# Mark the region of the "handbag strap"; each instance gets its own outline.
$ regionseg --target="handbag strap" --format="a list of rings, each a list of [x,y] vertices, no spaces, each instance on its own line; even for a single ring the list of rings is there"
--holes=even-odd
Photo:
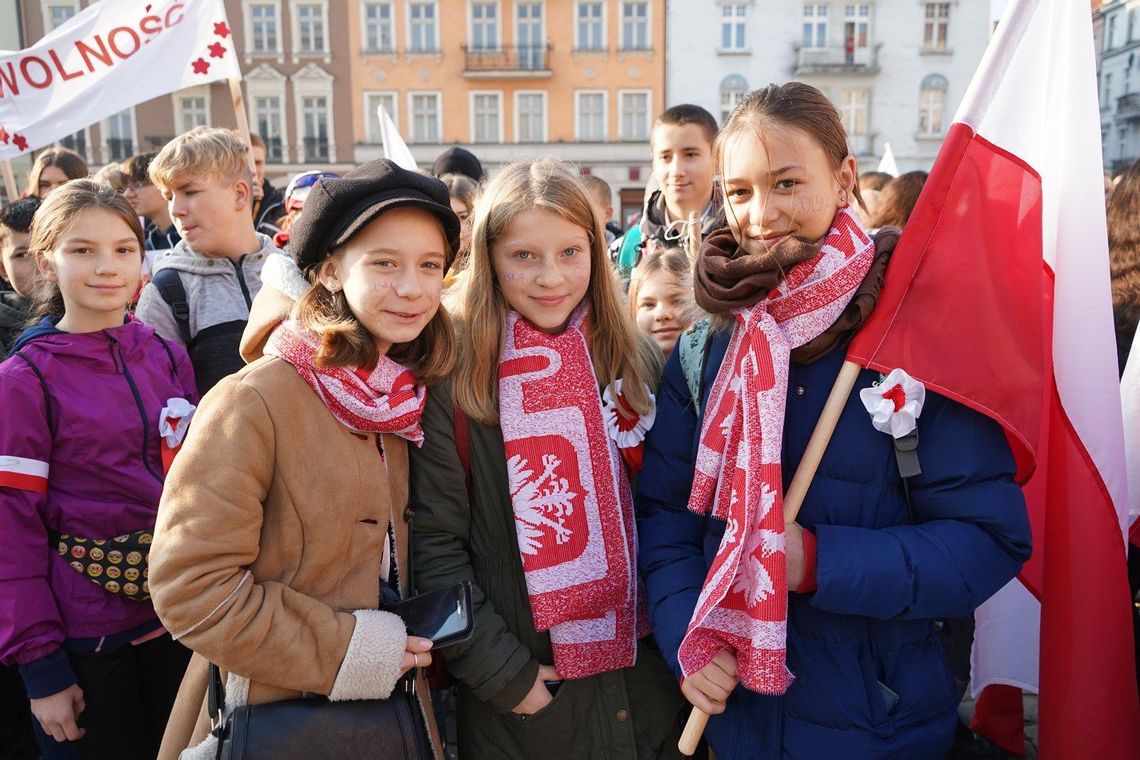
[[[207,703],[208,713],[211,724],[211,733],[217,735],[220,740],[223,726],[224,700],[224,688],[221,677],[220,668],[212,662],[209,665],[209,671],[207,687]]]

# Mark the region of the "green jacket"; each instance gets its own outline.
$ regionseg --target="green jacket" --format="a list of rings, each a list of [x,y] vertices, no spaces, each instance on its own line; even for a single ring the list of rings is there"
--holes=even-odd
[[[411,448],[410,484],[413,519],[413,564],[417,591],[422,593],[468,579],[474,583],[475,632],[468,641],[442,651],[449,670],[459,682],[458,743],[463,760],[487,758],[644,760],[680,756],[675,746],[687,712],[677,684],[648,638],[640,647],[636,666],[562,684],[548,708],[526,718],[509,712],[526,696],[537,676],[539,664],[554,664],[549,635],[534,628],[522,567],[509,494],[504,446],[500,427],[472,422],[468,425],[472,491],[469,501],[464,470],[456,448],[450,389],[432,388],[422,420],[426,440],[422,448]]]
[[[2,291],[0,295],[0,360],[6,358],[11,347],[17,338],[24,329],[32,315],[29,302],[12,291]]]

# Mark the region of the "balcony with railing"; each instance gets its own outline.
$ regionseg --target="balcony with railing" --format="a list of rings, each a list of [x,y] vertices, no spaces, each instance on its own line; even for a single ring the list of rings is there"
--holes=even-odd
[[[795,77],[834,74],[874,75],[879,73],[878,53],[882,43],[876,43],[870,46],[858,47],[837,46],[819,47],[796,47]]]
[[[504,77],[521,78],[539,78],[551,76],[550,61],[551,44],[523,46],[501,46],[494,48],[474,48],[463,44],[462,48],[465,56],[464,76],[471,78],[500,78]]]
[[[1130,93],[1118,98],[1116,113],[1117,118],[1128,121],[1140,120],[1140,93]]]

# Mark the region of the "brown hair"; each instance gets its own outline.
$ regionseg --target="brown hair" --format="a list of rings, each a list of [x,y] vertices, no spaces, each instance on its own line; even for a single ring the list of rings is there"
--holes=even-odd
[[[816,142],[824,151],[833,170],[837,173],[850,153],[845,130],[836,107],[819,89],[802,82],[794,81],[781,85],[774,84],[753,91],[736,106],[718,135],[714,147],[714,160],[723,175],[723,156],[726,143],[741,132],[762,136],[766,127],[773,124],[797,129]],[[853,194],[861,207],[866,208],[860,193],[858,177],[854,177]]]
[[[250,133],[250,147],[259,147],[264,150],[266,150],[266,145],[262,138],[258,134],[254,133]]]
[[[177,183],[199,178],[227,182],[231,179],[243,179],[248,183],[253,184],[247,156],[250,149],[235,130],[202,126],[198,126],[168,142],[155,156],[148,167],[148,173],[152,182],[161,190],[170,190]]]
[[[67,182],[46,198],[35,213],[30,232],[29,249],[41,270],[47,267],[46,258],[59,244],[62,237],[69,231],[80,214],[89,209],[104,209],[118,215],[138,240],[141,258],[144,250],[144,234],[137,215],[123,197],[110,186],[85,179],[78,179]],[[30,323],[34,324],[46,316],[64,316],[64,300],[57,284],[45,277],[37,277],[36,292],[32,295],[34,317]]]
[[[705,109],[699,106],[691,104],[681,104],[668,108],[655,118],[653,128],[663,125],[681,126],[691,123],[700,125],[711,148],[714,144],[718,135],[718,125],[716,119]]]
[[[473,210],[478,185],[475,181],[465,175],[457,173],[448,173],[438,177],[447,188],[451,198],[457,198],[468,206],[469,211]]]
[[[1131,348],[1132,340],[1140,318],[1140,159],[1125,171],[1110,197],[1107,208],[1108,241],[1110,257],[1111,288],[1118,347],[1118,357],[1121,370]]]
[[[911,171],[903,174],[889,182],[880,192],[875,205],[875,212],[871,219],[869,227],[880,228],[888,226],[903,228],[913,211],[925,183],[929,175],[923,171]]]
[[[42,151],[36,157],[28,176],[28,195],[39,195],[39,185],[42,172],[49,167],[57,167],[71,180],[88,177],[89,171],[86,161],[76,152],[64,147],[57,147]]]
[[[695,320],[697,311],[692,294],[692,265],[685,249],[675,247],[658,248],[643,258],[632,271],[627,298],[628,312],[631,318],[637,318],[639,292],[645,280],[650,276],[658,272],[664,272],[677,278],[680,286],[686,297],[686,306],[682,309],[680,318],[686,327]]]
[[[373,368],[380,356],[375,338],[352,312],[343,290],[330,292],[319,279],[320,266],[316,266],[309,275],[312,285],[296,304],[296,319],[319,337],[316,366]],[[440,304],[432,318],[416,338],[406,343],[394,344],[386,355],[413,372],[418,382],[431,386],[445,380],[455,365],[456,343],[453,325],[446,309]],[[345,254],[343,244],[331,253],[326,262]],[[446,233],[439,223],[441,238],[446,241]]]
[[[151,164],[157,155],[157,152],[148,152],[133,155],[121,163],[121,169],[129,178],[130,182],[135,183],[142,183],[149,184],[151,181],[148,170]]]
[[[895,178],[887,172],[879,171],[868,171],[859,175],[859,182],[861,189],[873,190],[877,191],[881,190],[890,182]]]
[[[498,421],[498,367],[509,306],[499,286],[491,254],[492,247],[516,218],[538,207],[557,214],[588,232],[591,268],[586,297],[591,311],[590,352],[600,385],[609,386],[618,378],[623,378],[623,394],[634,411],[642,415],[651,409],[650,388],[656,385],[656,374],[660,369],[660,359],[654,348],[642,338],[624,312],[607,255],[603,222],[573,169],[567,164],[549,157],[531,161],[520,161],[507,165],[489,182],[476,204],[472,234],[468,284],[463,310],[466,319],[460,331],[459,360],[454,382],[454,400],[470,418],[491,425]]]

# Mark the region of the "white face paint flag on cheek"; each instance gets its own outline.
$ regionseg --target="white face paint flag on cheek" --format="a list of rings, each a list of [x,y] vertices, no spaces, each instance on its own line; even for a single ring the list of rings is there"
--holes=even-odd
[[[186,87],[241,77],[234,42],[222,0],[105,0],[87,7],[26,50],[0,53],[0,159],[10,159],[46,145],[143,101]]]

